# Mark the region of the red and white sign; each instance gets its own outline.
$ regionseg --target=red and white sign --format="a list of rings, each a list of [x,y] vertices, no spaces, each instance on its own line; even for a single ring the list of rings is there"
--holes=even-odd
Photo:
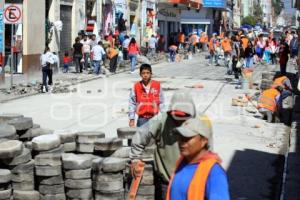
[[[5,4],[4,15],[4,23],[7,24],[18,24],[22,23],[22,5],[20,4]]]

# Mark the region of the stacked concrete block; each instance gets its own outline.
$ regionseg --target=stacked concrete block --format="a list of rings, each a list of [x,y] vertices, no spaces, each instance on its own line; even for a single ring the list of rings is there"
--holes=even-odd
[[[262,78],[261,82],[260,87],[261,90],[265,90],[271,88],[271,87],[273,83],[273,78],[275,74],[274,72],[263,72],[262,74]]]
[[[33,125],[35,126],[27,130],[24,134],[19,137],[20,140],[25,141],[30,141],[35,137],[37,137],[43,135],[53,134],[53,130],[41,128],[39,126],[35,125]]]
[[[88,155],[83,155],[85,154],[78,155],[71,153],[66,153],[62,155],[63,166],[64,170],[65,180],[66,195],[68,199],[81,199],[88,200],[93,199],[92,185],[91,174],[92,164],[93,160],[92,156]]]
[[[122,147],[122,140],[118,138],[100,138],[102,139],[97,139],[94,144],[95,152],[99,155],[103,157],[108,157],[110,156],[116,151]]]
[[[5,169],[0,169],[0,200],[10,200],[12,195],[11,180],[11,172],[9,170]]]
[[[1,113],[0,116],[0,121],[1,125],[3,123],[5,123],[13,119],[20,118],[24,117],[24,116],[19,114],[13,113]]]
[[[64,152],[64,149],[62,144],[61,143],[60,136],[59,136],[55,134],[46,134],[48,135],[43,135],[33,138],[32,143],[32,149],[33,149],[35,154],[42,154],[47,153],[45,154],[52,153],[56,153],[60,154]]]
[[[76,133],[70,130],[61,130],[57,131],[54,131],[54,134],[58,135],[60,138],[61,142],[63,146],[64,152],[68,153],[71,152],[75,152],[76,150]]]
[[[18,136],[20,136],[24,134],[27,130],[33,127],[33,122],[32,118],[26,117],[18,117],[20,118],[15,118],[6,122],[9,126],[10,125],[14,126],[17,132]]]
[[[117,158],[109,157],[107,158],[101,158],[94,160],[93,167],[93,188],[95,191],[95,200],[124,200],[124,179],[123,172],[125,168],[126,164],[126,160],[121,158]]]
[[[18,138],[16,134],[16,130],[14,126],[9,125],[5,124],[0,124],[0,140],[3,139],[16,139]]]
[[[117,131],[118,138],[123,139],[123,145],[126,146],[131,146],[132,140],[133,135],[136,133],[137,129],[138,128],[132,127],[124,127],[122,128],[118,128]]]
[[[64,183],[62,173],[62,168],[61,155],[56,153],[49,153],[47,154],[40,154],[35,156],[35,172],[38,184],[37,185],[42,200],[48,200],[53,199],[62,200],[66,199],[65,196]]]
[[[94,151],[94,144],[97,139],[100,139],[105,137],[105,135],[103,132],[99,132],[95,131],[93,132],[80,132],[76,133],[77,137],[76,142],[76,148],[77,152],[84,153],[93,153]]]

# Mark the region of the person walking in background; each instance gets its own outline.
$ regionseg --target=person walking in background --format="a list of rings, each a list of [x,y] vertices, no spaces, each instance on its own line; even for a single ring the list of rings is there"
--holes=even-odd
[[[229,64],[230,62],[232,49],[231,44],[231,40],[229,39],[227,34],[225,34],[224,38],[221,43],[222,48],[224,53],[224,58],[225,66],[227,69],[227,74],[231,74],[232,72],[232,70],[230,64]]]
[[[180,32],[178,35],[179,49],[180,49],[184,48],[185,40],[185,36],[183,32]]]
[[[291,34],[292,38],[290,42],[290,56],[292,60],[293,58],[293,63],[296,64],[296,59],[298,55],[299,46],[298,37],[295,32],[296,31],[292,31]]]
[[[235,79],[239,79],[239,76],[241,72],[239,68],[237,68],[237,64],[240,58],[240,43],[238,41],[236,36],[232,36],[231,38],[232,44],[232,71],[233,69]]]
[[[55,61],[54,54],[51,52],[49,47],[46,47],[43,54],[40,57],[40,62],[42,69],[42,82],[43,80],[42,91],[43,93],[48,92],[48,88],[47,79],[48,76],[48,80],[49,82],[51,78],[52,80],[52,77],[49,77],[52,75],[50,71],[51,69],[51,65],[55,63]]]
[[[212,149],[212,141],[213,135],[211,122],[207,116],[202,115],[196,118],[189,119],[180,126],[174,129],[174,133],[176,137],[180,151],[180,157],[177,161],[175,172],[172,177],[169,183],[167,195],[167,200],[230,200],[228,179],[225,171],[221,165],[221,160],[217,154],[209,150]]]
[[[138,55],[140,51],[139,47],[136,42],[135,38],[132,38],[129,44],[128,49],[129,58],[131,62],[131,69],[130,73],[133,73],[134,72],[137,60],[137,55]]]
[[[273,38],[270,43],[270,51],[271,55],[270,53],[271,61],[272,65],[273,65],[277,64],[277,60],[276,55],[279,49],[277,43],[276,39],[274,38]]]
[[[112,73],[116,73],[117,64],[118,58],[118,50],[114,48],[109,45],[106,51],[107,53],[107,55],[110,61],[110,67],[109,71]]]
[[[140,67],[140,75],[143,80],[136,82],[133,88],[130,93],[129,102],[129,126],[134,128],[135,124],[135,112],[138,116],[137,127],[141,126],[151,119],[153,116],[157,114],[163,110],[164,104],[164,97],[162,89],[159,81],[151,80],[152,74],[152,70],[151,65],[147,64],[142,64]]]
[[[81,42],[83,45],[83,50],[84,66],[84,70],[88,70],[87,69],[90,65],[89,61],[90,59],[90,52],[91,50],[90,41],[87,36],[88,35],[84,35],[83,40]]]
[[[283,40],[282,40],[280,44],[279,53],[279,57],[280,71],[283,76],[284,74],[285,76],[286,72],[287,63],[289,59],[289,54],[290,52],[288,44]]]
[[[213,60],[215,60],[215,64],[218,65],[219,65],[218,62],[218,56],[216,51],[217,43],[217,36],[216,38],[217,34],[215,33],[213,33],[213,35],[211,39],[210,38],[209,47],[210,57],[209,61],[209,65],[212,65],[213,64]]]
[[[94,74],[99,75],[101,72],[102,74],[101,67],[101,61],[103,60],[105,53],[105,52],[102,46],[102,42],[100,40],[97,45],[93,47],[91,51],[92,55],[93,65],[94,70]]]
[[[155,56],[157,44],[157,40],[155,36],[153,35],[151,35],[151,38],[149,40],[149,52],[151,57]]]
[[[128,48],[130,41],[129,36],[128,35],[124,35],[126,36],[123,38],[125,38],[122,44],[123,59],[124,60],[128,60],[129,59],[128,56]]]
[[[69,69],[69,66],[72,60],[71,57],[70,57],[68,52],[66,51],[63,58],[63,66],[64,68],[63,73],[68,73]]]
[[[257,41],[255,51],[258,59],[258,63],[259,61],[261,64],[262,60],[264,54],[265,42],[263,39],[263,35],[262,34],[258,36],[258,40]]]
[[[206,51],[207,49],[208,37],[206,32],[202,32],[201,34],[200,41],[199,40],[202,51]]]
[[[80,43],[80,38],[78,37],[75,39],[75,43],[73,45],[73,60],[75,63],[75,67],[76,73],[82,73],[82,65],[81,60],[83,57],[83,45],[84,44]]]
[[[160,35],[158,42],[158,48],[157,49],[159,53],[164,52],[165,46],[165,42],[164,35]]]
[[[176,56],[177,46],[175,45],[171,45],[169,48],[170,61],[173,62],[175,62]]]
[[[253,58],[254,54],[255,54],[253,45],[251,41],[249,39],[248,44],[245,50],[245,60],[246,58],[245,64],[245,68],[252,68],[253,66]]]
[[[265,60],[267,64],[270,64],[271,60],[271,49],[269,41],[270,40],[266,40],[265,45],[264,56],[264,60]]]

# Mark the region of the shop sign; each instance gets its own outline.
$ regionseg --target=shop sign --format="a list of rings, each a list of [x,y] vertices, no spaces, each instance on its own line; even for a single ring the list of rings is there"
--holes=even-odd
[[[159,15],[160,14],[165,17],[173,17],[173,18],[177,17],[177,14],[173,12],[169,11],[166,9],[160,9],[159,11]]]
[[[203,7],[212,8],[222,8],[226,7],[226,3],[225,0],[203,0]]]

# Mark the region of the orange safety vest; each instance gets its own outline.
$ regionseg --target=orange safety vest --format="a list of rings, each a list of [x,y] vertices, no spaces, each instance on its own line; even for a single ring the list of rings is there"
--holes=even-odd
[[[281,76],[283,77],[276,78],[273,83],[272,86],[272,88],[276,88],[276,87],[280,86],[286,89],[287,89],[284,84],[284,81],[289,78],[285,77],[287,76]]]
[[[248,38],[243,38],[241,40],[242,42],[242,46],[245,50],[247,48],[249,40]]]
[[[262,94],[258,101],[258,108],[264,108],[273,112],[275,112],[277,107],[276,100],[276,95],[277,97],[280,93],[276,89],[272,88],[270,89],[268,89],[262,92]]]
[[[179,41],[180,43],[184,43],[185,41],[185,35],[184,34],[180,34],[179,37]]]
[[[117,50],[113,48],[109,48],[108,51],[108,58],[111,59],[115,56],[118,55],[118,51]]]
[[[134,88],[134,89],[136,96],[137,107],[136,112],[138,116],[146,118],[151,118],[156,114],[159,112],[160,98],[160,82],[158,81],[152,80],[150,84],[151,84],[150,88],[149,93],[147,93],[141,81],[135,83]]]
[[[187,200],[205,200],[205,190],[207,179],[213,166],[218,163],[219,165],[221,161],[218,156],[212,152],[208,152],[199,162],[198,166],[194,174],[189,186],[187,194]],[[183,160],[182,156],[177,162],[176,164],[176,168],[175,172],[171,178],[169,184],[168,189],[167,196],[166,200],[170,200],[171,188],[174,176],[176,172],[180,166]]]
[[[190,43],[191,41],[192,45],[196,45],[197,41],[197,37],[194,33],[190,38]]]
[[[225,53],[233,51],[232,50],[231,43],[229,39],[224,39],[222,42],[222,47]]]

